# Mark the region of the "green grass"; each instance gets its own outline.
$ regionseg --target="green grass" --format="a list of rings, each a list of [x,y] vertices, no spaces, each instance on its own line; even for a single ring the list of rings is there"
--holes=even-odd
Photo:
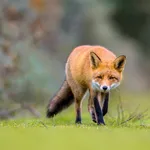
[[[150,126],[149,111],[147,116],[137,117],[131,120],[126,122],[131,113],[135,111],[135,115],[142,111],[146,109],[149,104],[145,99],[145,104],[142,102],[141,110],[137,110],[136,108],[138,104],[134,96],[134,101],[129,103],[130,105],[127,104],[125,100],[123,104],[124,104],[125,108],[123,117],[121,112],[118,116],[117,105],[111,101],[109,112],[105,118],[106,126],[98,126],[92,122],[90,116],[87,112],[86,104],[84,104],[82,119],[83,119],[82,125],[74,125],[74,111],[73,106],[65,111],[61,113],[53,119],[45,119],[43,114],[43,119],[34,119],[30,118],[5,121],[0,121],[0,149],[3,150],[50,150],[111,150],[150,150]],[[126,123],[121,124],[124,120]],[[127,109],[130,110],[130,112],[127,112]],[[140,102],[140,99],[137,101]]]
[[[111,149],[132,150],[139,150],[143,149],[145,150],[149,150],[150,146],[150,127],[141,127],[133,126],[135,127],[127,126],[98,126],[91,124],[75,125],[69,122],[67,125],[67,120],[64,121],[59,119],[56,123],[58,125],[54,125],[53,121],[43,120],[28,120],[19,120],[4,122],[0,122],[0,148],[6,150],[12,149],[17,150],[31,150],[35,149],[38,150],[45,149],[43,150],[49,149],[60,150],[58,149],[71,150],[75,150],[79,149],[80,150],[84,149],[89,150],[103,149],[107,150]]]
[[[149,150],[150,148],[150,127],[148,124],[149,121],[147,121],[147,124],[141,125],[141,121],[128,122],[122,125],[118,125],[117,123],[111,123],[116,120],[112,120],[107,117],[105,118],[107,125],[105,126],[98,126],[90,121],[90,117],[86,114],[83,115],[83,125],[74,125],[74,119],[73,112],[67,113],[69,112],[64,112],[58,116],[54,119],[28,119],[5,121],[0,121],[0,149],[5,150],[11,150],[9,149],[16,150],[47,150],[51,149],[56,150],[97,150],[101,149],[108,150],[110,149],[115,150],[119,149],[124,150],[142,150],[140,149]]]

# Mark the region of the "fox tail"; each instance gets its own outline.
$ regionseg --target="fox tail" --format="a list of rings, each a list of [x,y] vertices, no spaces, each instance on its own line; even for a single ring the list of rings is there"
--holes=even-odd
[[[63,84],[60,89],[57,93],[50,101],[47,108],[47,114],[46,114],[48,118],[52,118],[53,117],[64,109],[69,107],[74,101],[74,97],[70,87],[67,81],[65,80],[63,83]]]

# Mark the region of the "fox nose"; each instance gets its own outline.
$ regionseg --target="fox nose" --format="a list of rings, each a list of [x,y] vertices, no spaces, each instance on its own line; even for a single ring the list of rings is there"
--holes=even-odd
[[[109,88],[107,86],[103,86],[103,90],[105,91]]]

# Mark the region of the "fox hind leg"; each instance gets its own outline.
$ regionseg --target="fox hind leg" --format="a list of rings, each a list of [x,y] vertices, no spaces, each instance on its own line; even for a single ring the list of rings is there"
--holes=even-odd
[[[82,121],[81,116],[81,101],[79,101],[77,99],[75,100],[75,104],[76,118],[75,123],[80,124],[81,124]]]
[[[74,95],[75,102],[75,106],[76,118],[75,123],[80,124],[81,124],[82,120],[81,114],[82,108],[82,99],[86,91],[86,89],[79,86],[76,86],[76,88],[72,88],[76,90],[72,90],[72,91]]]

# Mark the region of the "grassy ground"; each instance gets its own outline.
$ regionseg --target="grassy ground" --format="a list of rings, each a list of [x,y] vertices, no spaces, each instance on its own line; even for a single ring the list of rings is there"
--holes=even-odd
[[[105,118],[106,126],[98,126],[92,122],[88,113],[86,107],[84,107],[82,116],[83,120],[83,125],[74,125],[74,112],[72,107],[65,111],[60,114],[53,119],[45,119],[43,115],[43,119],[21,119],[5,121],[0,121],[0,149],[3,150],[35,150],[33,149],[40,150],[60,150],[58,149],[65,150],[100,150],[98,149],[108,150],[112,149],[113,150],[148,150],[150,149],[150,122],[149,117],[143,116],[144,112],[142,111],[146,109],[142,109],[140,112],[137,108],[131,109],[131,113],[124,112],[122,115],[122,109],[118,108],[115,113],[113,111],[116,105],[114,106],[112,102],[110,112]],[[131,117],[133,116],[135,117],[128,121],[129,117]],[[141,107],[146,108],[146,105]],[[86,104],[83,105],[86,106]]]
[[[80,150],[84,149],[89,150],[103,149],[107,150],[111,149],[134,150],[142,150],[140,149],[149,150],[150,148],[150,127],[141,127],[133,124],[121,126],[112,126],[108,125],[104,127],[97,127],[96,125],[92,124],[85,123],[77,126],[73,124],[69,121],[69,123],[66,123],[67,120],[61,120],[58,117],[58,122],[54,122],[58,125],[54,125],[53,121],[41,120],[20,120],[5,122],[0,122],[0,148],[6,150],[12,149],[15,150],[30,150],[37,149],[35,150],[48,149],[52,149],[57,150],[61,149],[68,150],[76,150],[76,149]]]
[[[146,125],[141,125],[141,123],[137,121],[135,122],[126,123],[122,125],[118,125],[110,120],[106,117],[107,126],[97,126],[96,124],[92,123],[88,116],[84,115],[83,114],[84,120],[82,125],[74,125],[74,121],[72,114],[65,116],[61,115],[52,120],[41,119],[39,120],[33,119],[29,119],[6,121],[2,121],[0,124],[0,148],[3,150],[10,150],[8,149],[17,150],[34,150],[32,149],[40,150],[44,149],[45,150],[49,149],[60,150],[58,149],[65,150],[84,150],[82,149],[91,150],[91,149],[96,150],[101,149],[108,150],[110,149],[115,150],[119,149],[124,150],[142,150],[140,149],[149,150],[150,148],[150,126]]]

